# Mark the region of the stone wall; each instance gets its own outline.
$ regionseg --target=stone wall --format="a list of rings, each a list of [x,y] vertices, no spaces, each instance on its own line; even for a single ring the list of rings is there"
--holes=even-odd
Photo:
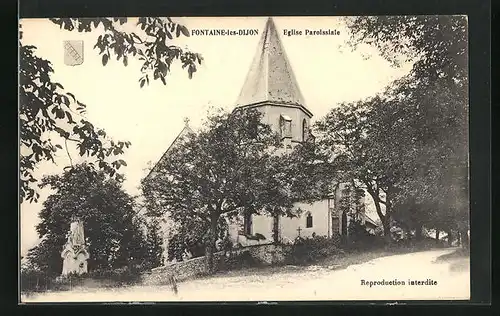
[[[263,263],[269,265],[274,265],[282,263],[285,261],[287,252],[289,247],[284,245],[277,245],[270,244],[266,245],[259,245],[253,246],[246,248],[250,252],[251,256],[259,260]]]
[[[142,279],[143,283],[149,285],[161,285],[170,284],[169,277],[174,275],[177,281],[182,281],[199,277],[206,274],[206,257],[203,256],[183,261],[152,269],[151,273],[143,274]],[[266,265],[276,265],[284,262],[290,246],[268,244],[266,245],[258,245],[237,249],[231,251],[232,257],[247,251],[251,256]],[[225,257],[223,252],[218,252],[214,254],[214,262],[219,266],[225,266],[222,264]]]
[[[173,274],[177,281],[181,281],[198,277],[206,274],[206,258],[204,257],[199,257],[180,262],[173,263],[160,267],[152,269],[150,273],[143,275],[143,281],[145,284],[154,285],[170,284],[169,277]],[[223,259],[224,252],[219,252],[214,254],[214,261],[218,262]]]

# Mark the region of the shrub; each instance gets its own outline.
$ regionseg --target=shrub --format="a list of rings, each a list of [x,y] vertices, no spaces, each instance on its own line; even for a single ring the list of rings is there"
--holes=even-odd
[[[395,241],[388,246],[391,250],[403,252],[412,251],[416,251],[435,248],[442,248],[446,247],[446,243],[442,241],[437,241],[433,238],[425,237],[423,239],[418,241],[414,239],[403,239]]]
[[[379,248],[384,246],[384,240],[382,236],[373,235],[368,232],[365,225],[364,226],[360,220],[354,220],[349,223],[348,229],[349,233],[347,241],[345,245],[345,249],[356,250],[365,250],[370,249]]]
[[[70,290],[74,286],[81,285],[88,276],[86,274],[82,275],[71,274],[63,277],[52,274],[45,271],[29,268],[31,269],[21,269],[21,278],[20,282],[21,288],[21,292],[27,293],[34,292],[42,292],[51,290],[53,291],[66,290]]]
[[[296,238],[286,257],[286,263],[291,264],[305,264],[312,263],[329,256],[342,253],[342,251],[339,247],[339,243],[338,239],[332,239],[325,236],[319,236],[315,235],[306,239],[301,237]]]
[[[134,266],[128,267],[126,266],[121,268],[115,269],[98,269],[90,271],[85,277],[100,280],[107,280],[115,282],[119,285],[127,284],[131,284],[135,283],[139,281],[141,277],[141,272],[144,270],[142,266]]]
[[[244,251],[240,252],[228,252],[223,258],[220,263],[219,270],[222,271],[242,269],[244,268],[259,267],[263,265],[261,261],[255,258],[251,255],[249,251]]]
[[[55,277],[46,272],[30,268],[25,269],[21,269],[20,278],[20,284],[21,292],[36,292],[45,291],[51,288],[51,284]]]

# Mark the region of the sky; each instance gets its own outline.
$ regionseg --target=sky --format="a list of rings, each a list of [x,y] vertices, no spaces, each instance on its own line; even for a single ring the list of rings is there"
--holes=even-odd
[[[138,195],[140,180],[146,175],[148,164],[158,160],[184,126],[184,119],[188,118],[193,129],[200,125],[210,107],[222,107],[231,110],[239,94],[265,24],[267,17],[202,18],[183,17],[172,19],[190,29],[258,29],[259,34],[252,36],[199,36],[181,37],[173,40],[172,44],[202,54],[204,61],[191,80],[178,63],[173,66],[165,87],[160,81],[150,81],[150,85],[140,89],[139,82],[141,61],[131,58],[126,68],[121,61],[111,60],[104,68],[97,50],[92,50],[98,36],[103,33],[101,27],[87,34],[62,30],[48,19],[22,19],[23,44],[37,46],[36,55],[51,61],[54,71],[52,80],[61,83],[67,91],[72,93],[87,106],[86,118],[97,127],[104,128],[109,136],[116,140],[130,141],[132,145],[123,156],[128,165],[121,170],[125,175],[124,189],[132,195]],[[391,82],[408,73],[411,65],[405,64],[395,68],[382,58],[373,47],[362,45],[353,51],[345,45],[348,33],[339,17],[275,17],[274,20],[307,106],[313,113],[313,121],[319,119],[338,104],[367,98],[380,92]],[[50,192],[43,189],[39,203],[22,203],[21,208],[21,255],[38,242],[35,226],[39,222],[38,213],[44,200]],[[84,40],[84,63],[77,66],[65,66],[63,44],[65,40]],[[41,163],[36,171],[36,177],[59,173],[70,163],[67,154],[63,151],[57,154],[56,163]],[[339,35],[327,35],[305,36],[305,29],[315,30],[326,29],[338,30]],[[137,19],[131,18],[123,28],[129,31],[135,31]],[[285,30],[303,30],[302,35],[283,36]],[[74,163],[82,161],[75,152],[70,148],[70,154]]]

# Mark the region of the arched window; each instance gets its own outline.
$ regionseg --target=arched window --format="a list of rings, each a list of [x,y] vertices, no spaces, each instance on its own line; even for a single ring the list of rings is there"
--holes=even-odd
[[[308,212],[306,216],[306,228],[310,228],[313,227],[313,218],[310,212]]]
[[[308,128],[306,119],[303,119],[302,130],[302,141],[306,141],[308,136]]]

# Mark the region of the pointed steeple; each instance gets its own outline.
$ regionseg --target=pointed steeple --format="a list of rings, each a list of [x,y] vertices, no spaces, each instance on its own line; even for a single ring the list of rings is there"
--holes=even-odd
[[[312,115],[305,107],[304,100],[296,80],[292,69],[282,44],[277,30],[272,18],[268,18],[265,28],[260,40],[253,60],[239,96],[236,103],[236,107],[240,107],[267,102],[279,105],[295,106],[303,108],[311,117]]]

